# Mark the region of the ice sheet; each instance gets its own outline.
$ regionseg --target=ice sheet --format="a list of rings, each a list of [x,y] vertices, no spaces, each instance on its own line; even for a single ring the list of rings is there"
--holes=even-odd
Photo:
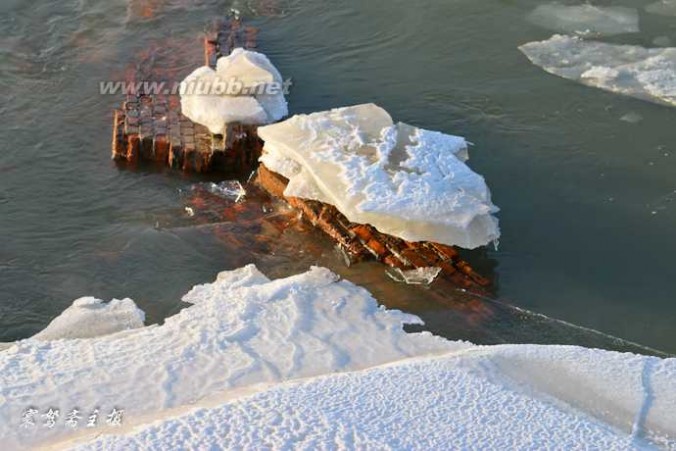
[[[453,444],[459,448],[502,449],[545,448],[576,449],[592,444],[603,449],[643,449],[649,439],[667,449],[676,447],[676,359],[665,359],[567,346],[512,345],[480,346],[448,341],[427,333],[405,334],[402,324],[420,322],[419,318],[379,307],[368,292],[321,268],[272,282],[252,266],[221,273],[215,282],[194,287],[183,299],[191,305],[162,324],[89,339],[44,341],[25,340],[0,353],[0,448],[9,451],[34,446],[65,450],[80,445],[86,449],[173,449],[348,448],[441,449]],[[108,426],[68,428],[61,419],[56,427],[20,428],[22,415],[28,407],[60,409],[63,414],[76,405],[85,415],[95,406],[106,414],[113,405],[125,411],[121,427]]]
[[[365,104],[306,115],[297,115],[281,123],[259,128],[259,135],[265,142],[262,162],[273,171],[277,171],[291,180],[284,194],[288,196],[318,200],[334,205],[352,222],[372,224],[380,231],[411,241],[431,241],[468,248],[483,246],[499,238],[498,222],[492,215],[499,210],[491,202],[490,192],[483,178],[471,170],[464,162],[467,158],[467,143],[464,138],[421,129],[402,123],[394,124],[388,112],[373,104]]]
[[[638,11],[634,8],[616,6],[601,7],[588,4],[570,6],[557,3],[538,5],[528,16],[529,21],[539,26],[555,31],[567,33],[575,33],[587,35],[602,35],[607,36],[625,33],[634,33],[639,32],[639,20]]]
[[[546,41],[528,43],[519,48],[532,62],[550,73],[591,86],[618,93],[676,107],[676,48],[645,48],[638,46],[611,44],[593,41],[587,41],[576,37],[556,35]]]

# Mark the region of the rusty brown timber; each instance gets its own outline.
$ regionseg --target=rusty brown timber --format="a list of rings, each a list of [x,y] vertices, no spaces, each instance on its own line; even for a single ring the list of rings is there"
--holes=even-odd
[[[158,93],[144,92],[141,84],[141,91],[127,95],[122,107],[114,111],[112,157],[117,162],[134,165],[140,162],[153,163],[189,172],[203,173],[212,172],[245,172],[255,169],[263,144],[257,136],[255,126],[236,124],[229,125],[225,136],[212,135],[206,127],[192,122],[180,112],[180,101],[176,93]],[[204,38],[204,63],[215,68],[219,56],[228,55],[235,47],[255,48],[257,31],[254,27],[244,26],[239,19],[234,18],[216,22]],[[154,81],[155,72],[142,66],[128,81],[133,82]]]
[[[305,218],[332,238],[341,247],[350,263],[373,257],[391,267],[404,270],[429,267],[440,267],[444,276],[458,286],[470,290],[485,293],[490,281],[476,273],[469,264],[460,257],[457,250],[453,247],[431,242],[411,242],[379,232],[374,227],[367,224],[353,224],[333,206],[319,202],[293,197],[285,197],[283,193],[288,183],[287,179],[261,164],[258,169],[256,182],[274,196],[283,198],[292,206],[301,211]]]
[[[258,167],[256,183],[273,196],[284,199],[293,207],[301,212],[304,218],[335,241],[343,252],[348,264],[368,259],[373,259],[402,270],[429,267],[441,267],[440,275],[457,286],[484,295],[491,282],[477,273],[462,259],[454,247],[428,242],[410,242],[379,232],[370,225],[352,223],[333,206],[319,202],[283,196],[288,180],[257,163],[263,148],[255,126],[229,125],[225,137],[213,135],[203,126],[194,123],[181,114],[179,96],[139,92],[127,96],[121,108],[114,111],[112,158],[126,165],[149,162],[193,173],[226,173],[246,176]],[[236,47],[255,49],[257,29],[243,25],[239,18],[216,22],[204,38],[204,64],[215,67],[218,57],[229,54]],[[151,79],[155,74],[142,66],[132,76],[134,81]]]

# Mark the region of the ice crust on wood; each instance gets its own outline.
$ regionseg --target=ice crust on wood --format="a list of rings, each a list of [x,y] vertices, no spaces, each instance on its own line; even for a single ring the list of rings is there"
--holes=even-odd
[[[216,70],[205,66],[196,69],[181,82],[181,105],[183,114],[194,122],[204,125],[214,134],[224,134],[227,123],[258,124],[266,124],[279,120],[288,114],[288,107],[282,89],[283,77],[264,54],[236,47],[230,55],[219,58]],[[274,84],[277,88],[267,89]]]
[[[610,36],[619,34],[639,32],[639,18],[638,11],[634,8],[615,6],[601,7],[588,4],[571,6],[558,3],[538,5],[527,17],[530,22],[547,29],[560,32]]]
[[[335,206],[352,222],[372,225],[382,232],[411,241],[432,241],[471,249],[493,242],[499,237],[498,220],[491,215],[499,210],[492,202],[490,192],[483,178],[466,165],[468,145],[464,138],[426,130],[402,123],[395,123],[385,110],[371,103],[305,115],[297,115],[283,122],[259,128],[258,134],[265,142],[261,163],[290,180],[284,195],[321,201]]]
[[[647,48],[630,45],[620,45],[584,40],[577,37],[562,35],[556,35],[547,40],[529,43],[518,47],[534,64],[555,75],[609,91],[676,107],[676,48]]]

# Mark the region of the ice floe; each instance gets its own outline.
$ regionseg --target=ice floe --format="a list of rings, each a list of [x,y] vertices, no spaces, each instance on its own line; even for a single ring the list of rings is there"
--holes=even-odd
[[[214,134],[223,134],[227,123],[264,124],[279,120],[288,114],[288,107],[284,96],[282,76],[265,55],[257,52],[236,48],[230,55],[218,58],[216,71],[208,66],[199,67],[183,80],[180,87],[182,113],[194,122],[204,125]]]
[[[529,43],[518,47],[534,64],[553,74],[591,86],[638,98],[676,107],[676,48],[644,48],[639,46],[610,44],[600,42],[583,40],[577,37],[556,35],[547,40]]]
[[[639,32],[639,17],[637,9],[625,7],[601,7],[588,4],[580,5],[565,5],[558,3],[538,5],[528,16],[529,21],[541,27],[560,32],[569,33],[576,33],[586,35],[602,35],[607,36],[628,33],[634,33]]]
[[[380,231],[411,241],[431,241],[468,248],[475,248],[497,240],[499,236],[498,221],[492,214],[499,210],[491,201],[490,192],[483,178],[471,170],[465,163],[468,145],[464,138],[426,130],[402,123],[395,124],[385,110],[373,104],[364,104],[305,115],[297,115],[280,123],[258,128],[258,133],[265,143],[261,163],[290,180],[284,195],[321,201],[336,206],[351,222],[372,224]]]
[[[676,0],[661,0],[646,6],[645,10],[650,13],[658,15],[671,16],[676,16]]]
[[[221,273],[215,282],[194,287],[183,299],[193,304],[162,324],[89,339],[18,342],[0,354],[0,448],[9,451],[33,446],[93,449],[193,449],[374,448],[423,449],[458,448],[505,449],[532,447],[580,448],[592,443],[603,449],[639,449],[651,441],[667,448],[676,445],[676,360],[565,346],[510,345],[480,346],[445,340],[427,333],[406,334],[402,324],[421,322],[414,316],[380,308],[368,292],[319,267],[289,278],[271,281],[252,266]],[[64,416],[76,406],[84,418],[74,427],[66,427]],[[114,408],[125,413],[120,427],[108,426],[106,416]],[[102,418],[97,428],[84,427],[91,409],[99,409]],[[19,427],[29,408],[39,412],[35,426]],[[44,427],[46,409],[62,413],[53,428]]]

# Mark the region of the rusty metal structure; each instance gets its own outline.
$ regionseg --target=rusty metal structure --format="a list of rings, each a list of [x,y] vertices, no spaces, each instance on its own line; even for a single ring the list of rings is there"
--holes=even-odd
[[[410,242],[379,232],[369,224],[353,224],[333,206],[310,200],[283,196],[288,180],[257,162],[264,149],[264,143],[258,138],[256,126],[229,125],[225,136],[213,135],[204,127],[191,121],[180,113],[180,102],[176,94],[137,92],[127,96],[120,109],[114,110],[112,154],[114,160],[122,165],[157,164],[192,173],[212,173],[235,174],[241,179],[255,171],[254,182],[274,197],[283,199],[300,212],[307,221],[327,234],[342,249],[347,265],[367,259],[375,259],[393,268],[404,270],[429,267],[441,267],[441,275],[458,287],[480,294],[487,294],[490,281],[480,275],[462,258],[454,247],[428,242]],[[218,57],[229,54],[236,46],[255,50],[257,30],[253,27],[246,26],[237,17],[216,22],[203,39],[204,63],[215,68]],[[147,79],[153,75],[140,73],[135,76]]]

